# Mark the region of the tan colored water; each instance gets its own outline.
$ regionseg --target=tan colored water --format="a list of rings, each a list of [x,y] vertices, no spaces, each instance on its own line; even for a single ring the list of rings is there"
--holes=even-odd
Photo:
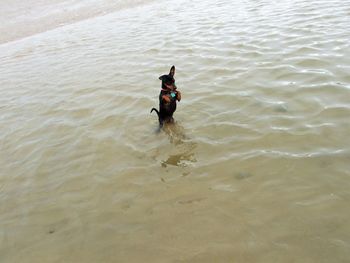
[[[283,0],[279,1],[169,1],[165,0],[127,9],[61,27],[45,32],[0,45],[0,262],[328,262],[349,262],[350,256],[350,179],[350,74],[350,1]],[[177,66],[176,80],[183,97],[175,114],[177,124],[157,133],[157,117],[149,114],[150,108],[156,106],[160,84],[157,76],[167,73],[172,64]]]

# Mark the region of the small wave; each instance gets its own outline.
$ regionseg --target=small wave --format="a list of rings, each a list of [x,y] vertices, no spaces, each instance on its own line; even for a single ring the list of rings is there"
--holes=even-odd
[[[310,152],[297,152],[273,150],[256,149],[245,152],[239,152],[230,154],[230,155],[224,159],[230,159],[247,160],[259,157],[265,157],[275,159],[285,158],[298,159],[312,158],[327,157],[338,157],[349,156],[350,152],[348,150],[338,149],[325,149],[321,149]]]

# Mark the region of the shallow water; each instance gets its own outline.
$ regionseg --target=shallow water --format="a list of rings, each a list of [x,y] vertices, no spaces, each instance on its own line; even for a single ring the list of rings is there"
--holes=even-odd
[[[93,18],[18,40],[0,45],[0,143],[0,262],[328,262],[348,262],[350,255],[349,193],[350,145],[349,136],[350,92],[350,3],[346,1],[217,1],[170,1],[164,0]],[[167,73],[173,63],[176,67],[176,83],[183,97],[175,114],[176,123],[157,133],[157,117],[148,113],[157,103],[160,84],[158,76]]]

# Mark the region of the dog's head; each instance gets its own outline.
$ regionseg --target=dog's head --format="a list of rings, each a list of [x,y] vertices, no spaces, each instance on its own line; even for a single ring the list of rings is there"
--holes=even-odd
[[[161,80],[162,80],[161,88],[163,89],[167,89],[172,90],[176,89],[174,76],[175,74],[175,66],[172,66],[170,70],[169,74],[163,75],[158,78]]]

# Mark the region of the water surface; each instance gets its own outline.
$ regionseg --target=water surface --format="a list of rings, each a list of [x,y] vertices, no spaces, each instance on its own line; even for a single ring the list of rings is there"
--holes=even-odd
[[[0,262],[315,262],[347,262],[350,256],[349,191],[350,135],[350,58],[350,3],[346,1],[221,1],[169,1],[165,0],[141,5],[67,25],[0,45],[0,168]],[[157,118],[148,111],[158,104],[159,76],[168,72],[172,64],[176,66],[176,81],[183,97],[175,114],[176,124],[157,133]]]

